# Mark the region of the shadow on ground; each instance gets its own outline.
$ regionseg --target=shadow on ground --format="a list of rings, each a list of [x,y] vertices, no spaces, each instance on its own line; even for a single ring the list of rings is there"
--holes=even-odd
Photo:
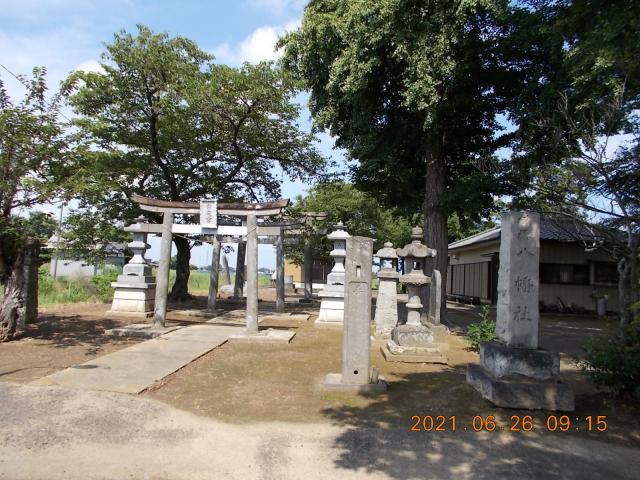
[[[325,409],[322,413],[336,425],[350,427],[336,438],[334,446],[340,453],[336,463],[338,467],[348,470],[383,473],[397,479],[431,478],[576,478],[637,478],[631,466],[616,461],[616,452],[625,447],[640,448],[638,409],[622,405],[608,405],[601,395],[581,396],[577,398],[578,409],[571,414],[572,426],[571,431],[551,433],[546,428],[546,418],[559,413],[501,409],[482,399],[479,394],[464,381],[465,366],[438,372],[412,373],[397,376],[387,393],[364,395],[372,401],[365,407],[344,406]],[[607,432],[586,432],[584,418],[588,415],[609,415]],[[474,431],[474,415],[484,420],[490,415],[495,416],[497,428],[493,431]],[[516,416],[520,418],[531,414],[534,428],[531,432],[511,431]],[[420,420],[431,415],[443,431],[425,431]],[[456,416],[456,430],[452,429],[452,416]],[[575,372],[564,381],[574,381]],[[416,408],[418,398],[425,408]],[[486,424],[476,419],[476,427]],[[445,385],[445,396],[439,389]],[[427,421],[426,429],[431,427],[431,422]],[[411,431],[412,425],[419,431]]]

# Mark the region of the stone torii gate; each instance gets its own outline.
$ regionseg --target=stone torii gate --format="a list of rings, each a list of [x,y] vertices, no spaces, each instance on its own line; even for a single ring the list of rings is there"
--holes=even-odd
[[[166,324],[166,318],[172,234],[227,236],[247,236],[247,284],[246,333],[250,335],[258,334],[258,235],[278,237],[276,244],[279,260],[283,258],[283,245],[282,236],[285,225],[258,225],[258,218],[281,214],[289,204],[289,199],[259,203],[219,203],[215,200],[202,200],[198,203],[194,202],[167,201],[154,199],[133,194],[132,198],[142,210],[163,214],[163,225],[138,222],[124,229],[134,233],[134,243],[138,242],[142,263],[145,264],[143,254],[146,247],[146,237],[148,233],[161,234],[160,260],[155,287],[155,302],[153,314],[153,327],[164,328]],[[112,310],[117,312],[116,302],[119,288],[130,289],[132,284],[128,282],[128,272],[124,272],[113,285],[116,289]],[[200,224],[174,224],[175,215],[200,215]],[[222,215],[243,218],[243,225],[218,225],[218,215]],[[278,262],[278,275],[281,285],[277,290],[284,296],[284,274],[283,260]],[[284,309],[284,298],[281,303]],[[218,240],[218,255],[220,245]],[[214,242],[214,255],[216,246]]]

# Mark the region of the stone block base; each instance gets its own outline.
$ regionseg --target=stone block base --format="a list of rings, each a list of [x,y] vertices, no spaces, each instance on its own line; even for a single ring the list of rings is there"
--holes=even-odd
[[[443,353],[444,348],[442,343],[433,343],[427,347],[414,347],[400,346],[392,340],[382,345],[381,350],[384,359],[390,362],[417,363],[431,363],[448,364],[448,359],[445,353]]]
[[[574,411],[574,395],[572,389],[568,385],[555,381],[544,382],[523,377],[515,379],[496,379],[492,377],[479,365],[469,365],[466,375],[467,382],[480,392],[483,397],[495,405],[507,408],[534,409],[541,409],[553,411]]]
[[[380,378],[377,383],[363,384],[351,384],[342,382],[342,374],[334,373],[326,375],[323,384],[323,389],[330,391],[352,392],[356,393],[367,392],[381,392],[386,391],[388,386],[386,382]]]
[[[521,376],[540,381],[552,381],[557,380],[560,370],[560,360],[558,354],[547,350],[509,347],[497,342],[489,342],[480,344],[480,363],[486,372],[495,379],[509,379],[515,376]]]
[[[154,326],[149,324],[133,324],[112,329],[105,331],[105,334],[116,337],[142,338],[147,339],[154,338],[184,327],[181,326],[174,326],[163,328],[154,328]]]
[[[319,321],[330,322],[343,322],[344,318],[344,297],[334,298],[328,297],[330,298],[322,298],[320,308],[318,319]]]
[[[111,316],[115,316],[135,318],[149,318],[153,317],[154,313],[153,311],[140,312],[132,311],[123,311],[110,309],[106,313]]]
[[[245,331],[234,334],[229,337],[229,340],[234,342],[255,343],[283,343],[288,344],[292,340],[296,333],[294,331],[286,330],[278,330],[269,329],[265,330],[261,330],[257,333],[253,334],[248,333]]]

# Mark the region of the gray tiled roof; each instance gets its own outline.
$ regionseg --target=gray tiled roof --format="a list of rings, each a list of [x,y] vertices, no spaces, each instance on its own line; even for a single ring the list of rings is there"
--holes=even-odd
[[[540,240],[567,242],[586,241],[591,242],[601,240],[598,236],[586,226],[572,221],[549,218],[541,218]],[[500,240],[500,226],[498,226],[449,244],[448,249],[449,251],[487,242],[496,241]]]

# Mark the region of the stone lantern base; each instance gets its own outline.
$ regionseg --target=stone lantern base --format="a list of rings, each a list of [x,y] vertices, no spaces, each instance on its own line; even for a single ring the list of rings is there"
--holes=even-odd
[[[344,299],[345,295],[344,290],[344,285],[327,285],[318,295],[321,299],[320,311],[316,323],[321,324],[325,324],[342,325],[344,318]]]
[[[156,284],[154,277],[139,277],[120,275],[117,281],[110,284],[115,290],[111,308],[107,313],[141,317],[152,317],[154,312]]]
[[[427,323],[427,325],[422,324],[418,325],[400,325],[393,329],[391,333],[392,339],[385,344],[381,349],[383,355],[387,361],[394,362],[417,363],[437,363],[448,364],[448,359],[446,352],[450,349],[446,337],[448,331],[445,326]]]

